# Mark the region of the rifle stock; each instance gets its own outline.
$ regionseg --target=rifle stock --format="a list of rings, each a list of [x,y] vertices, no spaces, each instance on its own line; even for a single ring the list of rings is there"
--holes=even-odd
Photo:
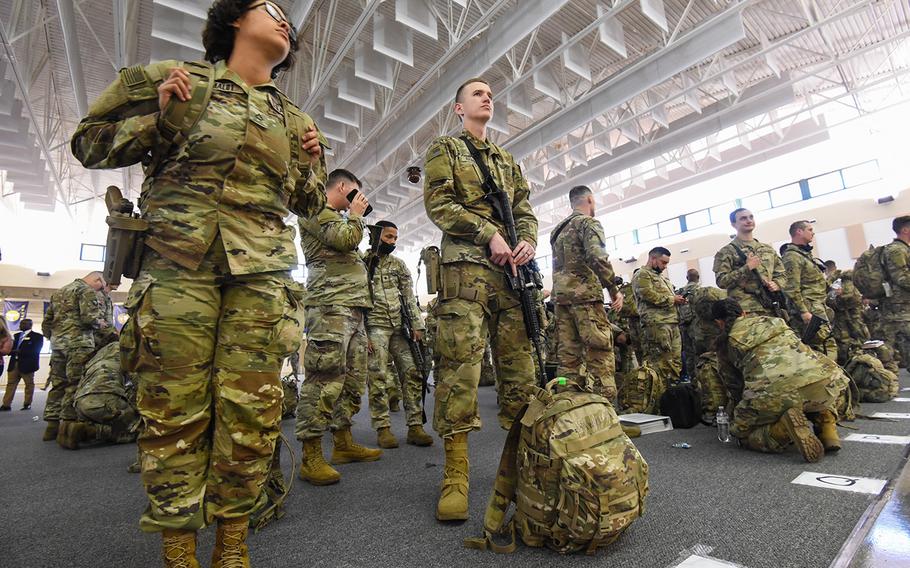
[[[427,420],[425,410],[426,395],[428,390],[428,380],[430,370],[423,352],[421,343],[414,338],[414,332],[415,328],[414,323],[416,317],[411,311],[410,306],[406,301],[403,294],[399,293],[399,298],[401,306],[401,312],[402,332],[408,342],[414,363],[421,375],[422,383],[422,390],[421,394],[422,402],[422,418],[424,425]]]

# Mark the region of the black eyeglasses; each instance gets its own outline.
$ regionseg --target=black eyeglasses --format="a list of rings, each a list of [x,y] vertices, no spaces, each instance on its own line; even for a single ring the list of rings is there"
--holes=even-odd
[[[247,8],[247,12],[260,7],[264,7],[266,12],[278,23],[285,23],[288,25],[290,32],[290,40],[292,43],[296,43],[298,34],[296,28],[287,18],[281,10],[277,6],[270,2],[265,2],[253,5]]]

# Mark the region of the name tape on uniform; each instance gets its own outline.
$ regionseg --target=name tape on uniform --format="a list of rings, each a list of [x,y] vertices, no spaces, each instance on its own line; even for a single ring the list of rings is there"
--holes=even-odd
[[[871,415],[872,418],[904,419],[910,419],[910,413],[902,413],[880,412],[876,412]]]
[[[682,562],[673,568],[738,568],[739,565],[704,556],[696,555],[691,555]]]
[[[790,483],[851,492],[874,494],[875,495],[880,493],[887,483],[887,480],[869,478],[854,476],[846,476],[814,472],[804,472],[796,478]]]
[[[910,402],[910,397],[896,397],[898,398],[893,398],[892,401],[897,402]]]
[[[910,444],[910,436],[882,435],[877,435],[853,433],[844,438],[845,441],[851,441],[871,443],[905,445]]]

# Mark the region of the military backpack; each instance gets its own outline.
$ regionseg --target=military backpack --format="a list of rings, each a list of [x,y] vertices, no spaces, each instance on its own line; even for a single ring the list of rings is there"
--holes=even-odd
[[[502,553],[513,552],[516,548],[516,533],[526,545],[535,547],[545,546],[563,554],[583,550],[590,554],[616,540],[631,523],[643,514],[645,498],[648,492],[648,465],[622,429],[610,401],[593,393],[585,392],[578,386],[561,378],[549,382],[544,390],[534,387],[529,403],[522,409],[509,431],[484,519],[484,534],[482,538],[466,539],[465,546]],[[514,502],[516,510],[507,523],[506,514]],[[506,544],[497,544],[495,537],[510,539]]]
[[[888,401],[897,396],[899,389],[898,377],[893,373],[885,368],[880,360],[868,354],[857,354],[852,357],[845,367],[845,371],[858,386],[862,402],[868,402],[879,403]]]
[[[698,385],[701,397],[701,412],[704,417],[713,416],[717,409],[721,407],[726,408],[730,399],[720,371],[720,365],[716,351],[710,351],[699,355],[696,368],[696,381]]]
[[[643,363],[637,368],[628,373],[622,384],[618,397],[619,407],[623,413],[645,413],[654,414],[658,412],[659,399],[662,389],[662,380],[656,371],[647,363]]]
[[[694,427],[701,421],[702,411],[701,397],[695,386],[689,382],[682,382],[668,388],[661,396],[659,401],[660,411],[662,415],[670,417],[674,428],[681,428],[686,429]]]
[[[870,248],[862,253],[855,263],[853,271],[853,283],[864,297],[870,299],[880,299],[886,297],[886,289],[890,286],[884,262],[884,246]]]

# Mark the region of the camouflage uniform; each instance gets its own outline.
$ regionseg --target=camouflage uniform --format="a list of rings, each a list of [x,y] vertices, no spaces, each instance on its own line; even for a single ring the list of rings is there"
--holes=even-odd
[[[350,428],[353,416],[359,411],[367,376],[367,339],[365,325],[366,314],[372,306],[366,267],[358,250],[366,226],[361,216],[354,214],[345,216],[328,206],[317,214],[300,220],[301,242],[308,272],[306,301],[307,345],[304,360],[306,379],[301,386],[295,430],[297,439],[303,441],[321,437],[330,423],[332,431]]]
[[[797,335],[779,318],[763,316],[738,318],[729,330],[725,359],[741,374],[742,392],[735,407],[731,431],[745,448],[765,452],[782,452],[786,448],[770,434],[771,426],[792,406],[810,414],[830,409],[837,416],[835,404],[840,393],[847,388],[849,379],[832,359],[818,353],[802,343]]]
[[[42,331],[52,344],[49,380],[52,384],[44,414],[45,421],[64,420],[72,421],[77,419],[73,397],[84,372],[85,365],[95,348],[95,334],[104,324],[104,309],[93,289],[81,279],[76,279],[53,294],[42,323]]]
[[[496,372],[493,360],[492,349],[488,336],[484,350],[484,354],[481,366],[481,371],[479,383],[479,386],[493,386],[496,382]]]
[[[605,249],[605,239],[601,223],[592,217],[574,211],[569,217],[560,222],[551,234],[551,244],[554,259],[553,280],[553,293],[556,306],[557,333],[559,342],[557,374],[568,378],[609,399],[615,399],[617,392],[615,377],[615,358],[613,350],[613,332],[607,316],[603,299],[603,289],[607,288],[613,298],[619,293],[614,281],[614,272]]]
[[[495,218],[492,206],[485,199],[479,171],[465,143],[459,138],[439,137],[431,144],[426,155],[424,201],[428,216],[442,231],[442,288],[435,312],[439,322],[435,348],[436,359],[434,428],[443,438],[481,428],[481,422],[477,410],[477,392],[486,335],[490,335],[498,377],[499,423],[508,429],[527,397],[520,387],[534,382],[535,365],[530,341],[526,334],[518,295],[510,289],[502,268],[493,264],[488,255],[488,244],[495,234],[503,231],[502,223]],[[537,221],[530,206],[528,185],[510,154],[491,142],[483,141],[464,131],[486,162],[499,188],[510,197],[518,238],[536,247]]]
[[[713,303],[718,300],[725,299],[727,295],[726,291],[713,287],[700,287],[689,296],[689,305],[694,316],[689,330],[692,336],[694,353],[696,358],[705,353],[714,351],[716,338],[720,335],[720,331],[714,320],[711,312]]]
[[[671,283],[660,273],[650,267],[643,267],[633,275],[632,286],[641,320],[642,338],[642,346],[644,359],[657,373],[661,380],[659,387],[654,389],[655,399],[659,399],[660,395],[670,383],[679,380],[682,367],[678,311],[674,302],[675,291]]]
[[[845,271],[835,271],[829,279],[830,283],[840,278],[841,282],[841,293],[828,300],[829,306],[833,308],[834,315],[832,329],[832,334],[838,346],[838,363],[845,366],[853,353],[860,352],[863,343],[871,338],[869,330],[863,319],[863,309],[862,296],[853,283],[853,270]]]
[[[425,342],[428,354],[428,359],[435,365],[435,353],[434,349],[438,324],[435,312],[437,305],[437,298],[435,297],[428,302],[427,307],[425,321],[425,326],[426,330],[425,335]]]
[[[892,296],[880,299],[883,336],[893,343],[899,353],[902,368],[910,368],[910,245],[896,238],[892,243],[886,245],[882,255],[885,266],[885,274],[891,285]]]
[[[774,315],[771,311],[762,306],[757,295],[759,284],[752,270],[748,268],[737,250],[741,250],[747,257],[750,252],[761,259],[761,263],[757,270],[763,278],[772,280],[783,290],[786,284],[786,275],[782,261],[772,247],[757,240],[743,241],[735,237],[731,242],[724,246],[715,254],[713,267],[718,287],[727,290],[729,297],[735,299],[748,314]]]
[[[695,319],[695,315],[690,304],[683,304],[678,307],[680,322],[680,333],[682,346],[683,360],[685,371],[690,380],[694,380],[696,371],[697,356],[695,352],[694,341],[694,337],[692,333],[692,325]],[[689,282],[680,290],[680,295],[684,296],[688,301],[700,286],[699,282]]]
[[[782,259],[787,275],[783,289],[790,298],[795,309],[801,313],[808,312],[827,320],[818,331],[810,345],[813,349],[827,355],[833,359],[837,359],[837,346],[832,335],[831,321],[833,317],[826,308],[827,294],[829,286],[824,271],[824,264],[812,256],[811,252],[795,244],[789,243],[784,246]],[[794,314],[790,319],[790,324],[801,337],[805,328],[803,320]]]
[[[404,261],[392,255],[381,255],[371,252],[366,258],[366,263],[372,273],[371,285],[373,305],[367,320],[367,334],[373,350],[368,362],[369,374],[368,382],[370,411],[373,429],[390,428],[389,411],[389,391],[399,383],[399,374],[403,376],[404,390],[402,401],[407,415],[406,422],[408,426],[422,425],[422,395],[423,383],[422,376],[414,361],[408,340],[402,332],[402,311],[401,298],[403,297],[415,319],[413,323],[414,329],[421,331],[425,330],[414,294],[411,275]],[[389,369],[390,361],[394,362],[394,372]]]
[[[120,351],[118,342],[111,342],[97,351],[86,364],[84,377],[79,384],[74,397],[77,414],[83,419],[101,426],[97,439],[118,442],[134,442],[139,423],[139,416],[136,407],[136,389],[121,370]]]
[[[293,228],[283,222],[290,212],[309,217],[324,206],[325,162],[302,155],[301,141],[290,134],[314,126],[312,120],[293,106],[271,81],[251,88],[222,61],[214,65],[214,83],[210,100],[194,127],[178,136],[155,172],[144,179],[139,207],[149,224],[140,273],[134,281],[125,305],[130,315],[120,337],[123,368],[138,384],[137,404],[143,425],[139,441],[142,477],[150,503],[140,523],[144,530],[180,529],[195,530],[215,520],[246,516],[266,498],[262,492],[279,432],[282,392],[279,375],[283,358],[297,349],[302,333],[302,289],[290,278],[290,268],[297,265]],[[161,137],[160,114],[156,87],[179,62],[167,61],[124,72],[96,101],[72,138],[72,153],[88,168],[117,168],[141,162],[153,148],[168,144]]]

